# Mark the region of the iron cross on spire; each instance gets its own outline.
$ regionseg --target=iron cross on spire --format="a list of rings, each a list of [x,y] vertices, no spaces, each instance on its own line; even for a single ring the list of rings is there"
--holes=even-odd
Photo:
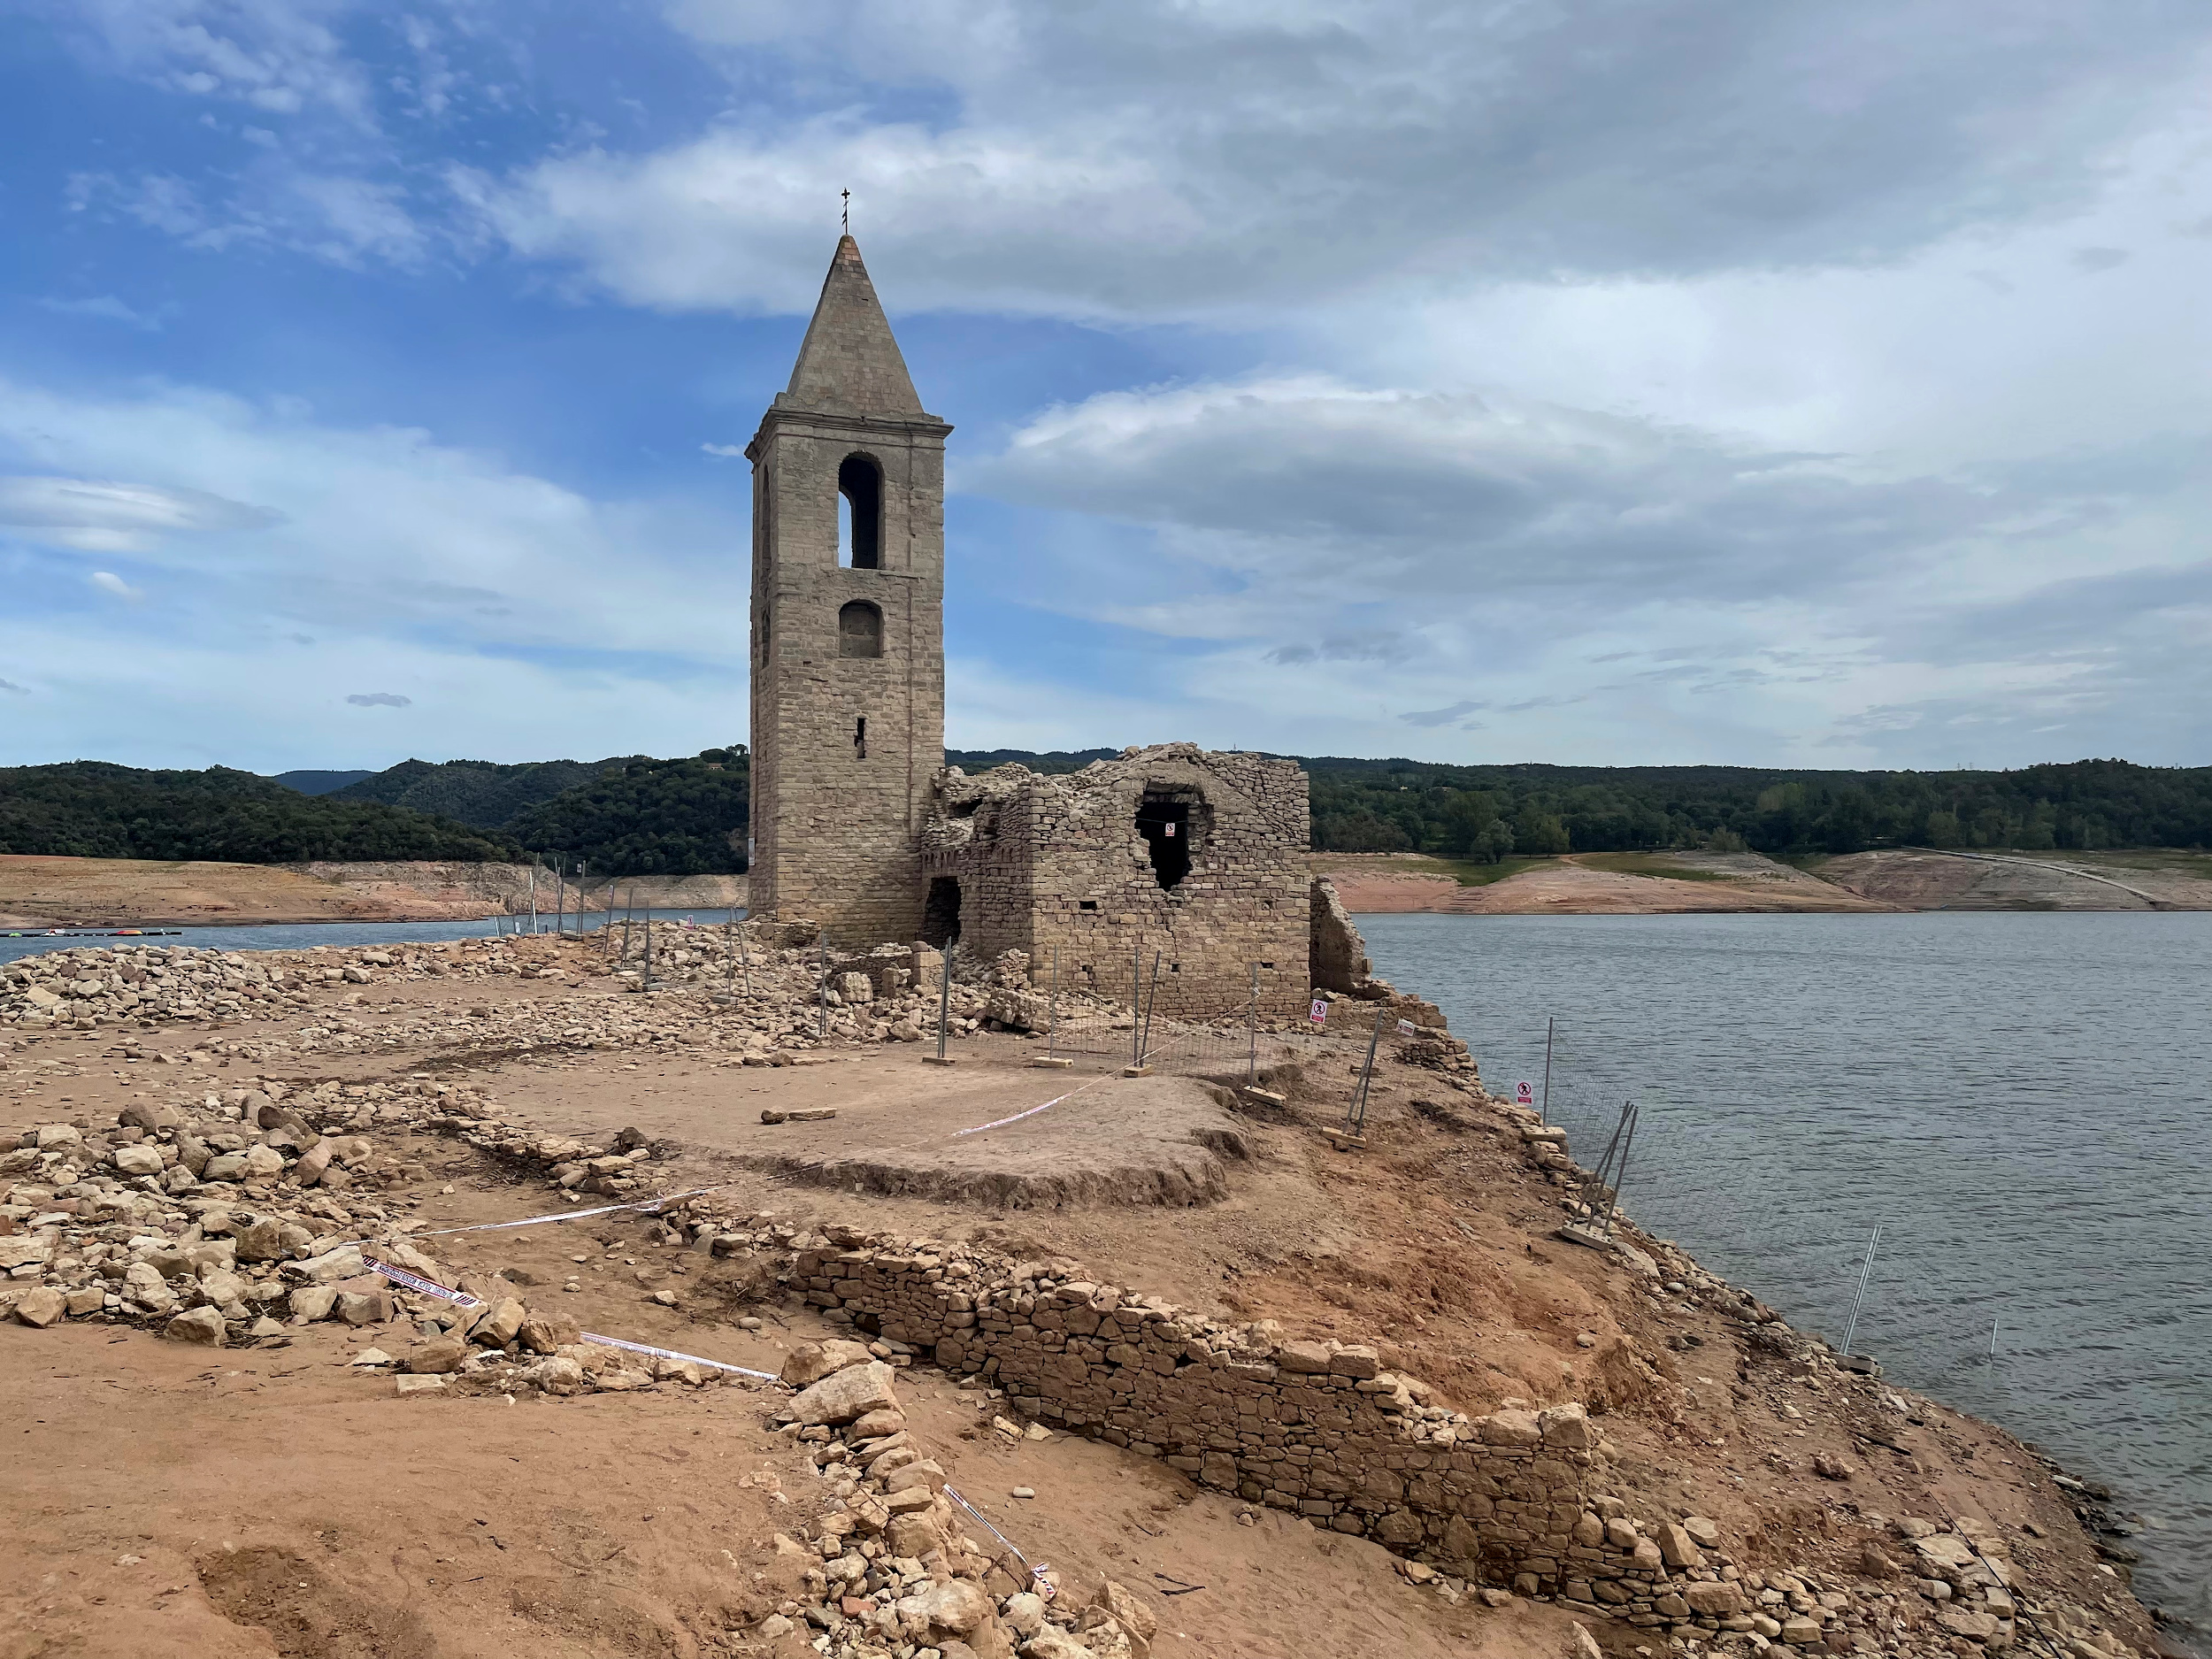
[[[841,191],[843,204],[841,216],[842,234],[849,234],[849,206],[850,192],[849,188]]]

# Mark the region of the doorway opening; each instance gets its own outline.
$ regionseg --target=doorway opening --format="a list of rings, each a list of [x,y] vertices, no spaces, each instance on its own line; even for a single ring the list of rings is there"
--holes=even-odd
[[[922,941],[941,951],[959,940],[961,929],[962,894],[958,879],[951,877],[931,878],[926,893],[922,928]]]

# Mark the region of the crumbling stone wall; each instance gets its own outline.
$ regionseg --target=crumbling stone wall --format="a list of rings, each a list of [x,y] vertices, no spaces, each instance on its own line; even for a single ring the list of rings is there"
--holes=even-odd
[[[1371,964],[1363,938],[1343,905],[1332,882],[1325,877],[1312,877],[1310,887],[1310,964],[1312,987],[1350,995],[1356,994],[1371,978]]]
[[[1309,987],[1306,854],[1309,838],[1307,779],[1294,762],[1203,750],[1187,743],[1130,749],[1070,775],[1045,776],[1012,764],[970,779],[955,768],[940,774],[925,845],[925,876],[959,883],[961,954],[994,959],[1010,949],[1027,954],[1035,984],[1048,978],[1056,948],[1061,986],[1130,1001],[1133,978],[1150,987],[1154,951],[1160,952],[1157,1010],[1164,1016],[1207,1018],[1247,1010],[1258,964],[1261,1016],[1285,1018],[1302,1012]]]
[[[1610,1457],[1581,1405],[1503,1410],[1473,1419],[1433,1403],[1426,1384],[1384,1371],[1374,1348],[1276,1340],[1270,1326],[1230,1326],[1083,1278],[1072,1263],[1006,1263],[941,1244],[873,1248],[801,1248],[791,1279],[829,1317],[931,1355],[946,1370],[987,1377],[1035,1417],[1167,1461],[1194,1480],[1528,1594],[1553,1594],[1582,1611],[1686,1632],[1751,1629],[1735,1567],[1704,1522],[1702,1544],[1680,1524],[1639,1525],[1602,1486]]]

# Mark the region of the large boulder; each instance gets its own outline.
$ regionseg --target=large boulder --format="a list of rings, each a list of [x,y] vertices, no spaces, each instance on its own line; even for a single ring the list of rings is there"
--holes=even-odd
[[[849,1366],[820,1379],[795,1396],[788,1407],[793,1418],[808,1426],[844,1424],[873,1410],[898,1409],[899,1402],[894,1389],[895,1369],[883,1362]]]
[[[53,1288],[42,1286],[23,1293],[16,1301],[13,1310],[16,1318],[22,1324],[37,1328],[48,1327],[65,1317],[68,1301],[62,1292]]]
[[[806,1342],[795,1348],[787,1356],[780,1371],[780,1380],[795,1389],[803,1389],[848,1366],[867,1363],[872,1357],[867,1347],[858,1342],[834,1339],[820,1343]]]
[[[226,1343],[226,1328],[222,1312],[212,1307],[204,1306],[177,1315],[167,1322],[164,1333],[167,1338],[196,1345],[220,1347]]]

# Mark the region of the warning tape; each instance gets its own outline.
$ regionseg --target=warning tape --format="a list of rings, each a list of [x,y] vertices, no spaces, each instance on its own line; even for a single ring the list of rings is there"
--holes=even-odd
[[[1113,1073],[1106,1073],[1041,1104],[998,1120],[955,1132],[951,1138],[958,1138],[1002,1127],[1037,1114],[1113,1079]]]
[[[720,1185],[658,1195],[653,1198],[577,1210],[551,1213],[512,1221],[426,1231],[410,1235],[418,1239],[485,1231],[505,1230],[542,1224],[565,1222],[631,1210],[650,1210],[683,1199],[723,1190]]]
[[[781,1380],[775,1374],[713,1360],[701,1356],[585,1332],[579,1333],[579,1340],[682,1363],[702,1364],[712,1369],[773,1382]],[[414,1273],[376,1260],[365,1258],[368,1266],[379,1273],[413,1290],[467,1308],[479,1308],[488,1305],[472,1294],[445,1287]]]
[[[1047,1110],[1071,1097],[1074,1090],[1067,1094],[1014,1115],[989,1123],[956,1131],[953,1139],[994,1129],[1015,1123]]]
[[[1043,1600],[1050,1602],[1056,1597],[1057,1586],[1048,1577],[1049,1563],[1041,1563],[1032,1565],[1018,1547],[948,1483],[942,1488],[944,1494],[983,1526],[1021,1562]]]

